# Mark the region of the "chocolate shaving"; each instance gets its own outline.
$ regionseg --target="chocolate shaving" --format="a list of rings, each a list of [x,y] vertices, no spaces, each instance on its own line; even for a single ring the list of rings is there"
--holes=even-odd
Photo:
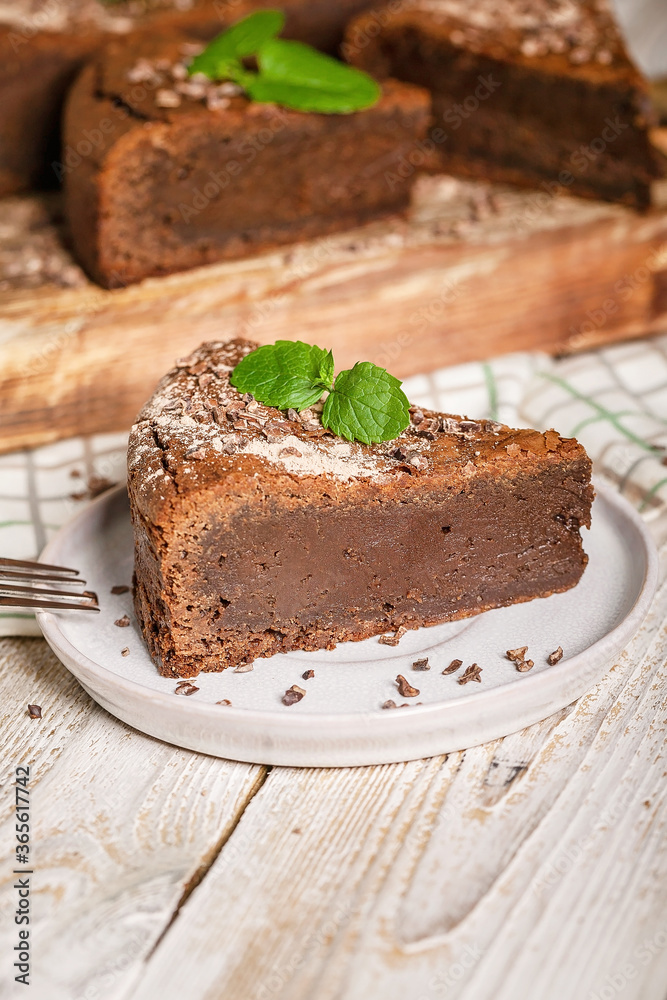
[[[457,671],[462,665],[463,661],[460,659],[455,659],[451,661],[448,667],[444,668],[442,672],[443,675],[451,674]]]
[[[130,587],[126,585],[116,585],[111,588],[111,595],[120,595],[129,592]]]
[[[530,660],[523,660],[515,663],[517,671],[522,672],[526,672],[530,670],[534,665],[534,661],[529,659]]]
[[[475,682],[481,683],[481,674],[482,668],[480,668],[476,662],[467,667],[463,675],[457,679],[457,683],[463,685],[472,681]]]
[[[42,711],[41,706],[34,704],[28,704],[28,712],[30,719],[42,719]]]
[[[236,667],[233,672],[236,673],[244,673],[252,671],[254,669],[254,665],[251,663],[247,663],[245,664],[241,664]]]
[[[178,683],[175,690],[175,694],[183,696],[190,696],[200,689],[189,681],[185,680]]]
[[[124,657],[128,656],[130,652],[129,647],[124,647],[121,651],[121,655]]]
[[[399,692],[402,697],[415,697],[420,694],[420,690],[410,685],[410,684],[404,676],[399,674],[396,678],[396,682]]]
[[[381,708],[384,709],[395,709],[398,707],[394,701],[390,699],[389,699],[382,704]]]
[[[291,688],[287,689],[282,698],[282,703],[288,707],[301,701],[307,692],[297,685],[292,685]]]
[[[516,648],[516,649],[507,650],[506,653],[507,658],[512,661],[519,662],[524,660],[527,652],[528,646],[525,646]]]
[[[563,649],[560,645],[557,649],[548,655],[547,660],[548,664],[552,666],[556,664],[562,659],[563,655]]]
[[[293,447],[289,446],[281,449],[279,453],[279,457],[289,456],[290,455],[298,457],[302,457],[302,452]]]
[[[218,705],[227,706],[231,706],[232,702],[228,699],[223,699],[215,703]]]
[[[412,665],[412,669],[416,671],[426,671],[431,669],[429,662],[428,657],[415,660]]]
[[[379,643],[390,646],[397,646],[401,638],[408,630],[402,626],[397,629],[397,632],[379,636]]]
[[[294,422],[299,420],[299,414],[297,410],[293,408],[289,408],[286,415],[288,420]]]
[[[127,615],[123,615],[122,617],[114,621],[114,625],[118,627],[122,627],[122,628],[130,626],[130,620]]]
[[[307,669],[302,675],[302,679],[306,680],[311,679],[315,676],[315,673],[313,669]]]

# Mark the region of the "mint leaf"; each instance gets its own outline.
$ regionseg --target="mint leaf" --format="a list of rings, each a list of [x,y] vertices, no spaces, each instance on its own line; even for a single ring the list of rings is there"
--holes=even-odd
[[[358,362],[352,369],[340,372],[336,378],[333,390],[325,401],[321,422],[336,434],[349,440],[357,440],[369,444],[396,438],[409,424],[409,401],[400,387],[402,383],[383,369],[369,362]]]
[[[299,42],[287,41],[273,37],[263,43],[256,53],[260,74],[248,83],[247,90],[252,99],[261,102],[272,102],[296,110],[326,113],[350,113],[372,106],[380,97],[380,87],[372,78],[362,71],[346,65]]]
[[[241,393],[250,392],[259,402],[282,409],[293,408],[299,411],[306,408],[319,400],[325,390],[331,388],[334,364],[332,352],[305,343],[280,340],[274,344],[263,346],[248,354],[235,368],[229,380]]]
[[[243,19],[214,38],[202,53],[195,57],[189,67],[189,74],[201,73],[214,80],[229,78],[237,79],[239,69],[244,70],[239,65],[242,59],[254,55],[263,44],[281,32],[285,19],[281,11],[275,10],[262,10],[254,13]]]

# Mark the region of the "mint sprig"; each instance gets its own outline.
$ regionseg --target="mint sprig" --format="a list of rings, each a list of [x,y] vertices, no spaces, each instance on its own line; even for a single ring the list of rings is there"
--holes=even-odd
[[[282,409],[305,409],[321,399],[325,392],[329,392],[322,413],[322,424],[338,436],[368,444],[395,439],[409,424],[409,402],[401,388],[401,382],[381,368],[369,362],[359,362],[351,369],[342,371],[334,378],[334,355],[314,345],[281,340],[272,345],[263,346],[248,354],[233,370],[230,381],[240,392],[252,394],[259,402]]]
[[[204,51],[193,60],[189,67],[189,74],[201,73],[213,80],[232,80],[243,88],[250,99],[260,103],[274,103],[293,110],[334,114],[347,114],[370,107],[378,101],[382,91],[374,79],[362,71],[342,63],[302,43],[276,38],[284,25],[284,16],[280,11],[266,10],[253,13],[213,39]],[[257,71],[248,68],[244,60],[256,60]]]

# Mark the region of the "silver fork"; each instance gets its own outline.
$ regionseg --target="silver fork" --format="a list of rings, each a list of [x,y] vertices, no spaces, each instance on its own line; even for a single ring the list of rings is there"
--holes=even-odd
[[[86,580],[81,579],[77,570],[34,562],[0,558],[0,607],[39,610],[81,610],[97,612],[101,609],[95,592],[79,589],[85,587]]]

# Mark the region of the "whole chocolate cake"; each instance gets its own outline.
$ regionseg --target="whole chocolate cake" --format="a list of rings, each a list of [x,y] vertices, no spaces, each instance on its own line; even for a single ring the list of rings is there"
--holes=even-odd
[[[315,650],[404,628],[427,626],[566,590],[578,582],[586,565],[579,528],[589,526],[593,491],[590,483],[591,463],[582,446],[551,431],[514,430],[489,420],[478,422],[412,408],[410,426],[395,440],[370,446],[347,442],[323,428],[317,409],[282,412],[241,394],[229,384],[231,371],[257,344],[237,340],[204,345],[167,374],[132,428],[129,447],[129,492],[135,539],[135,609],[151,654],[162,675],[187,677],[295,649]]]
[[[657,154],[651,145],[649,131],[653,119],[647,84],[632,62],[607,0],[403,0],[360,15],[349,25],[344,51],[349,60],[379,77],[389,75],[430,88],[433,94],[434,120],[431,135],[431,167],[455,174],[542,188],[551,193],[574,194],[645,207],[651,202],[651,182],[664,173]]]

